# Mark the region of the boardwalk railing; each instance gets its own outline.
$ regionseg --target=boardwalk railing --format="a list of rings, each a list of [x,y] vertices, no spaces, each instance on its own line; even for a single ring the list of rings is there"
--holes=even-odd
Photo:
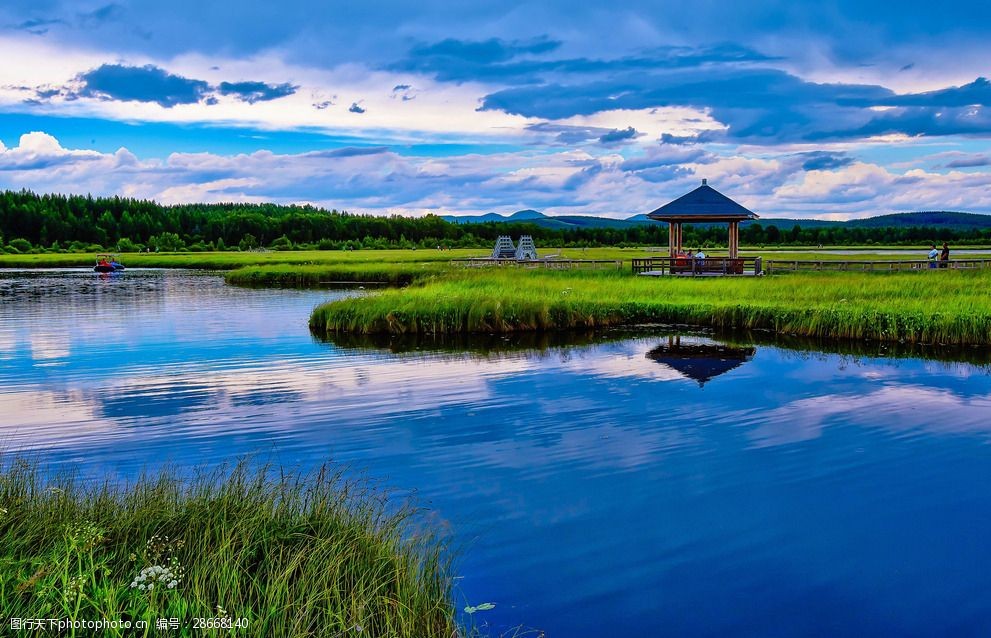
[[[946,261],[914,260],[877,260],[871,261],[849,260],[765,260],[765,272],[769,274],[785,271],[852,271],[883,272],[907,270],[975,269],[991,267],[991,259],[982,259],[978,258],[970,259],[965,258]]]
[[[634,274],[703,276],[724,275],[760,275],[763,271],[763,262],[761,257],[740,257],[734,258],[717,256],[701,258],[689,257],[658,257],[638,258],[632,259],[632,270]]]
[[[452,264],[470,267],[491,267],[495,266],[510,267],[556,269],[562,270],[579,269],[587,269],[622,268],[622,260],[559,259],[546,259],[526,260],[483,258],[452,259]]]

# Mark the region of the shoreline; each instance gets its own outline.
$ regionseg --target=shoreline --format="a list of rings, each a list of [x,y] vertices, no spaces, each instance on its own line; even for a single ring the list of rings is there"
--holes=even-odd
[[[309,327],[317,333],[390,334],[448,334],[545,332],[664,323],[682,324],[715,329],[762,329],[785,335],[838,339],[869,339],[877,341],[956,345],[991,345],[991,299],[985,291],[991,286],[991,272],[849,273],[802,273],[763,278],[694,280],[674,279],[649,281],[623,274],[549,273],[466,273],[418,283],[402,290],[387,290],[364,296],[333,301],[314,308]]]

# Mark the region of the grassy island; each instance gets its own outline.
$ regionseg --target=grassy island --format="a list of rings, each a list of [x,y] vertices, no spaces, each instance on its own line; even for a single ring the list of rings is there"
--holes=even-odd
[[[920,343],[991,345],[991,271],[927,271],[884,274],[860,273],[800,273],[760,278],[642,278],[623,272],[552,272],[513,270],[457,272],[407,287],[332,302],[314,309],[310,327],[321,333],[412,333],[437,334],[548,331],[650,323],[674,323],[725,328],[766,329],[780,333],[818,337],[866,339]]]
[[[817,272],[789,273],[762,278],[704,279],[634,277],[629,271],[628,260],[650,254],[639,248],[548,249],[543,253],[558,252],[564,258],[625,260],[623,270],[589,272],[510,269],[471,271],[451,262],[455,259],[485,254],[480,249],[146,253],[123,254],[121,258],[128,267],[196,268],[223,271],[231,284],[294,286],[376,283],[407,286],[323,305],[314,311],[310,324],[317,333],[465,334],[563,330],[649,323],[679,323],[720,328],[753,328],[813,337],[869,339],[917,343],[991,345],[991,271],[923,270],[897,273]],[[762,254],[766,260],[814,259],[822,260],[920,259],[918,250],[880,256],[875,253],[844,254],[832,250],[750,250],[746,254]],[[93,254],[0,255],[0,267],[87,267],[93,264]]]
[[[82,482],[68,474],[49,478],[32,462],[0,457],[0,618],[17,618],[150,621],[150,629],[62,630],[58,635],[208,635],[341,637],[346,636],[449,637],[463,634],[455,622],[449,563],[445,544],[419,529],[412,508],[389,509],[381,494],[343,479],[327,467],[303,476],[244,464],[184,479],[166,470],[126,486]],[[156,619],[180,618],[181,627],[157,632]],[[196,618],[213,619],[224,627],[193,627]]]

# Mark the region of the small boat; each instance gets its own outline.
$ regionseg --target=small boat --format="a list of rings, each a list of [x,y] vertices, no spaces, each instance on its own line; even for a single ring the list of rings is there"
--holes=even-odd
[[[117,272],[125,270],[125,266],[117,260],[117,256],[110,254],[99,254],[96,259],[97,262],[94,268],[94,272],[107,273]]]

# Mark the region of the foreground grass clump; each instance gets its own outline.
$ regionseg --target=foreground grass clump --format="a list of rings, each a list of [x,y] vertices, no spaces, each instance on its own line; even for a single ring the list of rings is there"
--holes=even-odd
[[[448,333],[540,331],[651,323],[680,323],[718,328],[769,329],[779,333],[817,337],[870,339],[919,343],[991,344],[991,271],[917,272],[885,274],[857,273],[805,273],[763,278],[646,278],[618,272],[544,272],[491,270],[450,275],[402,290],[394,290],[332,302],[314,309],[310,327],[319,332],[386,333]]]
[[[150,622],[149,635],[156,635],[156,618],[179,618],[182,630],[168,635],[201,635],[205,629],[193,626],[196,618],[219,619],[224,635],[263,636],[458,636],[444,545],[428,535],[414,535],[410,508],[389,512],[381,496],[342,479],[325,467],[309,475],[287,475],[271,468],[252,468],[247,462],[185,480],[167,470],[125,486],[83,483],[67,473],[46,479],[35,464],[0,457],[0,618],[115,619]],[[144,635],[133,629],[96,632],[102,635]],[[92,630],[71,633],[92,635]]]

